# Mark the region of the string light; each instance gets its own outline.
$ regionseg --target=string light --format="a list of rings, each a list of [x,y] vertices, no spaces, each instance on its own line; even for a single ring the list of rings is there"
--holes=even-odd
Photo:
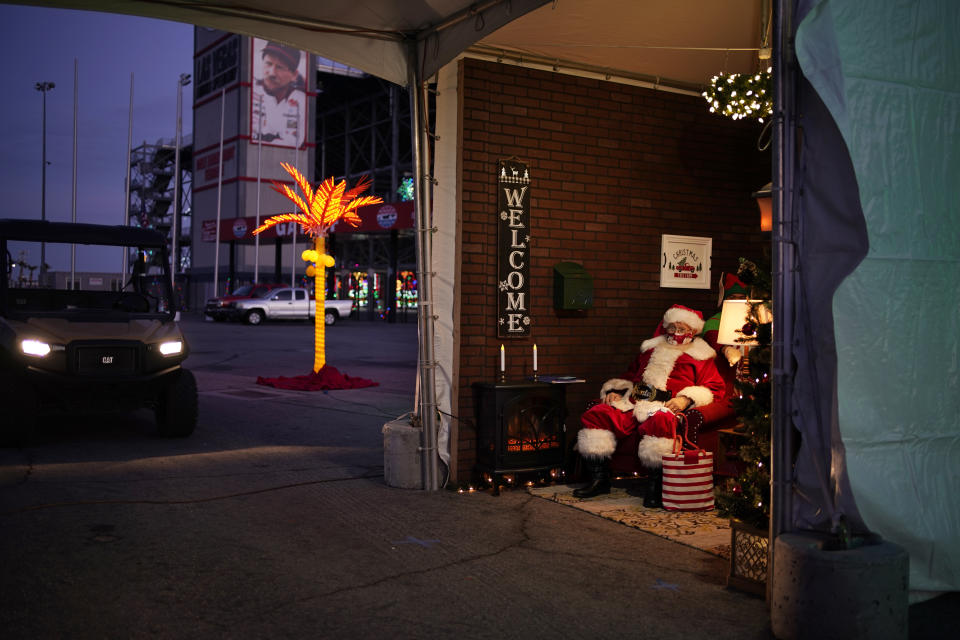
[[[404,177],[401,181],[401,183],[397,190],[397,194],[402,202],[413,200],[414,194],[414,181],[412,177]]]
[[[710,113],[719,113],[735,120],[739,119],[755,117],[761,122],[766,118],[772,115],[773,105],[771,86],[772,74],[772,66],[763,71],[755,74],[728,74],[722,73],[713,77],[708,88],[701,94],[708,104]]]

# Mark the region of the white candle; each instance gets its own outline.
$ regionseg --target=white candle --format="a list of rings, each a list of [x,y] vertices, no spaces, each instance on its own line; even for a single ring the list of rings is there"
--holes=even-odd
[[[536,372],[538,368],[538,358],[537,360],[538,353],[538,349],[536,344],[534,344],[533,347],[533,368],[534,372]]]
[[[500,346],[500,368],[501,372],[505,372],[505,351],[504,346],[502,343]]]

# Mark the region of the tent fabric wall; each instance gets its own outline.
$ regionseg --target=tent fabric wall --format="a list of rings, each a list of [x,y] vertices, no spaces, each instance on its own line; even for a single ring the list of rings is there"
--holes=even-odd
[[[455,452],[450,452],[451,430],[457,427],[452,423],[457,413],[456,394],[459,384],[459,321],[460,304],[458,295],[460,243],[459,239],[458,206],[460,155],[459,134],[460,120],[458,76],[459,63],[455,61],[439,70],[435,113],[434,176],[432,226],[436,228],[433,256],[434,286],[434,298],[436,305],[435,339],[437,403],[441,417],[438,436],[438,453],[453,476],[456,472]]]
[[[836,401],[837,359],[832,303],[835,291],[867,253],[866,229],[857,194],[856,178],[840,133],[825,106],[811,86],[801,78],[798,83],[798,110],[804,124],[798,164],[796,208],[799,222],[797,258],[801,266],[797,273],[793,353],[796,363],[792,412],[802,436],[795,464],[792,528],[838,530],[843,524],[855,530],[864,529],[847,485],[844,445],[840,435]]]
[[[810,0],[797,33],[796,50],[802,70],[829,111],[849,151],[869,241],[869,252],[853,273],[839,286],[833,300],[833,326],[837,340],[836,397],[818,397],[819,405],[834,402],[850,483],[860,515],[869,529],[906,548],[910,554],[910,588],[914,591],[960,590],[960,476],[954,471],[960,454],[960,396],[956,391],[960,378],[960,212],[954,184],[960,172],[960,47],[955,36],[960,30],[960,5],[950,0],[917,3],[906,0]],[[815,217],[845,212],[843,190],[803,212]],[[803,261],[808,273],[832,258],[829,250]],[[828,157],[808,157],[808,163]]]

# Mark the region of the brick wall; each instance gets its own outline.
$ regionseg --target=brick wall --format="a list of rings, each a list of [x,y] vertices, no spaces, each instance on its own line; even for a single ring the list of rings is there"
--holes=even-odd
[[[500,340],[496,330],[496,170],[498,160],[515,156],[529,165],[531,180],[530,301],[533,325],[531,338],[505,341],[508,378],[530,375],[532,343],[537,343],[540,372],[583,376],[588,383],[568,387],[569,428],[578,429],[578,415],[587,400],[596,396],[603,381],[624,371],[643,341],[650,337],[665,309],[676,302],[701,310],[706,318],[717,311],[717,281],[721,272],[736,272],[739,256],[759,258],[769,251],[769,237],[759,231],[759,211],[750,194],[770,181],[770,153],[756,150],[761,125],[709,114],[701,98],[468,59],[462,62],[463,114],[461,328],[457,483],[472,480],[476,446],[470,385],[477,380],[492,381],[498,373]],[[713,269],[710,290],[661,289],[658,281],[661,234],[705,236],[713,239]],[[580,262],[593,277],[594,306],[586,312],[558,312],[553,309],[553,264],[562,261]]]

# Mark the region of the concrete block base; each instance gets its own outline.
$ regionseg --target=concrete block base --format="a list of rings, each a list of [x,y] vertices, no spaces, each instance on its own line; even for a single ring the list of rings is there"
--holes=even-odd
[[[895,544],[878,540],[868,540],[861,546],[851,549],[829,549],[827,536],[813,533],[790,533],[780,535],[775,542],[770,604],[772,630],[778,640],[827,640],[835,638],[846,640],[905,640],[908,636],[908,581],[909,557],[904,549]]]
[[[387,423],[382,427],[384,456],[384,476],[386,484],[392,487],[412,489],[422,489],[421,458],[419,450],[420,444],[421,430],[410,425],[409,420],[402,418]]]

